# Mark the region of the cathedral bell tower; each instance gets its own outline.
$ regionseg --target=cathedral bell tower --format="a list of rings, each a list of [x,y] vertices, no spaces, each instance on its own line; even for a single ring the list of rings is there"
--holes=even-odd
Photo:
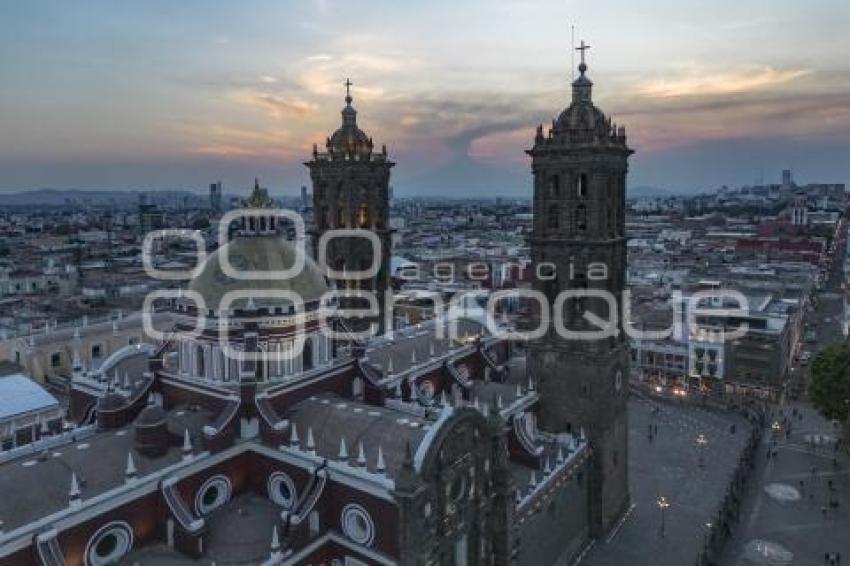
[[[385,294],[389,287],[391,244],[391,232],[389,226],[389,186],[390,170],[395,164],[388,159],[386,145],[378,152],[374,151],[372,139],[358,127],[350,91],[351,81],[346,81],[346,105],[342,111],[342,125],[326,140],[326,151],[320,152],[314,144],[312,160],[304,164],[309,168],[313,187],[314,237],[317,249],[322,236],[333,230],[367,230],[376,236],[379,243],[378,249],[368,240],[360,236],[336,236],[327,241],[326,266],[335,271],[337,289],[374,293],[380,312],[378,317],[350,318],[346,321],[352,329],[363,330],[371,323],[377,323],[379,332],[384,330]],[[360,298],[340,299],[341,308],[356,309],[368,308],[369,304]],[[351,276],[351,272],[368,270],[374,265],[378,266],[377,273],[367,278],[356,280]]]
[[[628,158],[633,151],[626,144],[625,128],[615,126],[591,100],[592,81],[586,76],[585,50],[590,48],[582,43],[579,76],[572,84],[572,101],[545,133],[542,125],[537,128],[533,149],[526,151],[532,157],[534,221],[531,240],[534,289],[545,295],[552,317],[546,335],[529,344],[528,366],[531,378],[538,381],[541,400],[539,427],[554,433],[585,431],[592,450],[590,481],[590,533],[596,537],[609,529],[629,506],[627,463],[627,387],[629,356],[621,318],[621,300],[626,274],[625,187]],[[605,333],[587,317],[611,321],[612,325]]]

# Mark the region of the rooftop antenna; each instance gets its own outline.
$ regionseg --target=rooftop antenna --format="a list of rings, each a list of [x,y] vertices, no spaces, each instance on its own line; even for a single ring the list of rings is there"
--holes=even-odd
[[[575,50],[576,52],[575,43],[575,34],[574,25],[571,24],[571,80],[574,81],[575,79]]]

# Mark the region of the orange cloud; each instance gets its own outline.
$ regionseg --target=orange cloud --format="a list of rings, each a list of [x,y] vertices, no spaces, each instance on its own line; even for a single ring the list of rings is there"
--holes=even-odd
[[[244,91],[237,93],[236,98],[239,103],[245,106],[260,109],[266,111],[272,118],[279,119],[286,117],[303,117],[314,112],[319,108],[316,104],[298,100],[290,100],[280,96],[262,92],[250,91]]]
[[[751,92],[765,89],[771,87],[788,83],[813,72],[811,69],[796,69],[778,70],[771,67],[765,67],[760,69],[756,69],[719,72],[704,72],[694,71],[682,76],[669,79],[658,79],[638,86],[638,93],[644,96],[661,98],[722,95]]]

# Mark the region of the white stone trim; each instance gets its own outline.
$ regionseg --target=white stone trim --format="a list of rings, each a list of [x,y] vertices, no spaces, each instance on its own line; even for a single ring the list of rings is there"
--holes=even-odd
[[[219,474],[210,477],[203,483],[196,493],[195,502],[195,511],[197,516],[202,517],[207,516],[225,505],[230,501],[232,494],[232,485],[230,480],[226,475]],[[211,504],[204,503],[204,496],[207,491],[214,487],[219,490],[217,499]]]
[[[98,566],[117,563],[132,550],[134,541],[133,531],[129,524],[124,521],[112,521],[101,527],[90,537],[86,545],[84,557],[86,566]],[[115,551],[104,561],[96,560],[92,560],[91,555],[100,539],[114,530],[118,530],[122,531],[125,537],[125,544],[123,549],[119,548]]]
[[[343,507],[340,518],[340,523],[344,533],[349,539],[358,544],[364,546],[371,546],[374,542],[376,531],[375,524],[367,510],[359,504],[351,503]],[[355,532],[359,526],[352,523],[358,520],[362,520],[365,524],[365,532]]]
[[[269,475],[267,482],[267,491],[269,499],[286,510],[290,510],[297,501],[297,492],[295,484],[291,477],[283,471],[275,471]],[[281,484],[286,485],[290,492],[290,498],[287,502],[280,493],[279,488]]]

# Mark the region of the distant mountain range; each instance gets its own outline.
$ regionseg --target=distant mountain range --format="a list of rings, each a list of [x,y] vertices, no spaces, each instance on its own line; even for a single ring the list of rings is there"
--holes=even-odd
[[[652,186],[629,186],[627,189],[627,198],[652,198],[677,196],[682,194],[676,191]]]
[[[0,207],[42,206],[48,207],[81,206],[110,206],[120,208],[136,207],[143,197],[147,203],[178,205],[184,203],[196,205],[208,202],[207,196],[183,190],[97,190],[75,189],[36,189],[32,190],[9,193],[0,193]]]
[[[209,203],[207,195],[183,190],[115,190],[61,189],[36,189],[32,190],[7,193],[0,193],[0,207],[52,207],[81,206],[112,207],[118,209],[135,208],[143,197],[146,203],[179,207],[184,205],[204,207]],[[497,179],[480,178],[480,174],[476,184],[471,183],[467,190],[460,190],[451,195],[457,198],[485,198],[499,196],[506,198],[512,198],[511,194],[495,195],[487,189],[487,180],[493,181]],[[648,198],[667,197],[677,195],[675,191],[652,186],[629,186],[627,190],[627,198]],[[431,191],[421,190],[422,196],[429,195]],[[527,198],[531,195],[516,195],[517,198]],[[409,186],[405,196],[410,197]],[[225,201],[231,195],[224,195]],[[419,188],[413,183],[413,188]],[[504,177],[503,172],[498,173]]]

